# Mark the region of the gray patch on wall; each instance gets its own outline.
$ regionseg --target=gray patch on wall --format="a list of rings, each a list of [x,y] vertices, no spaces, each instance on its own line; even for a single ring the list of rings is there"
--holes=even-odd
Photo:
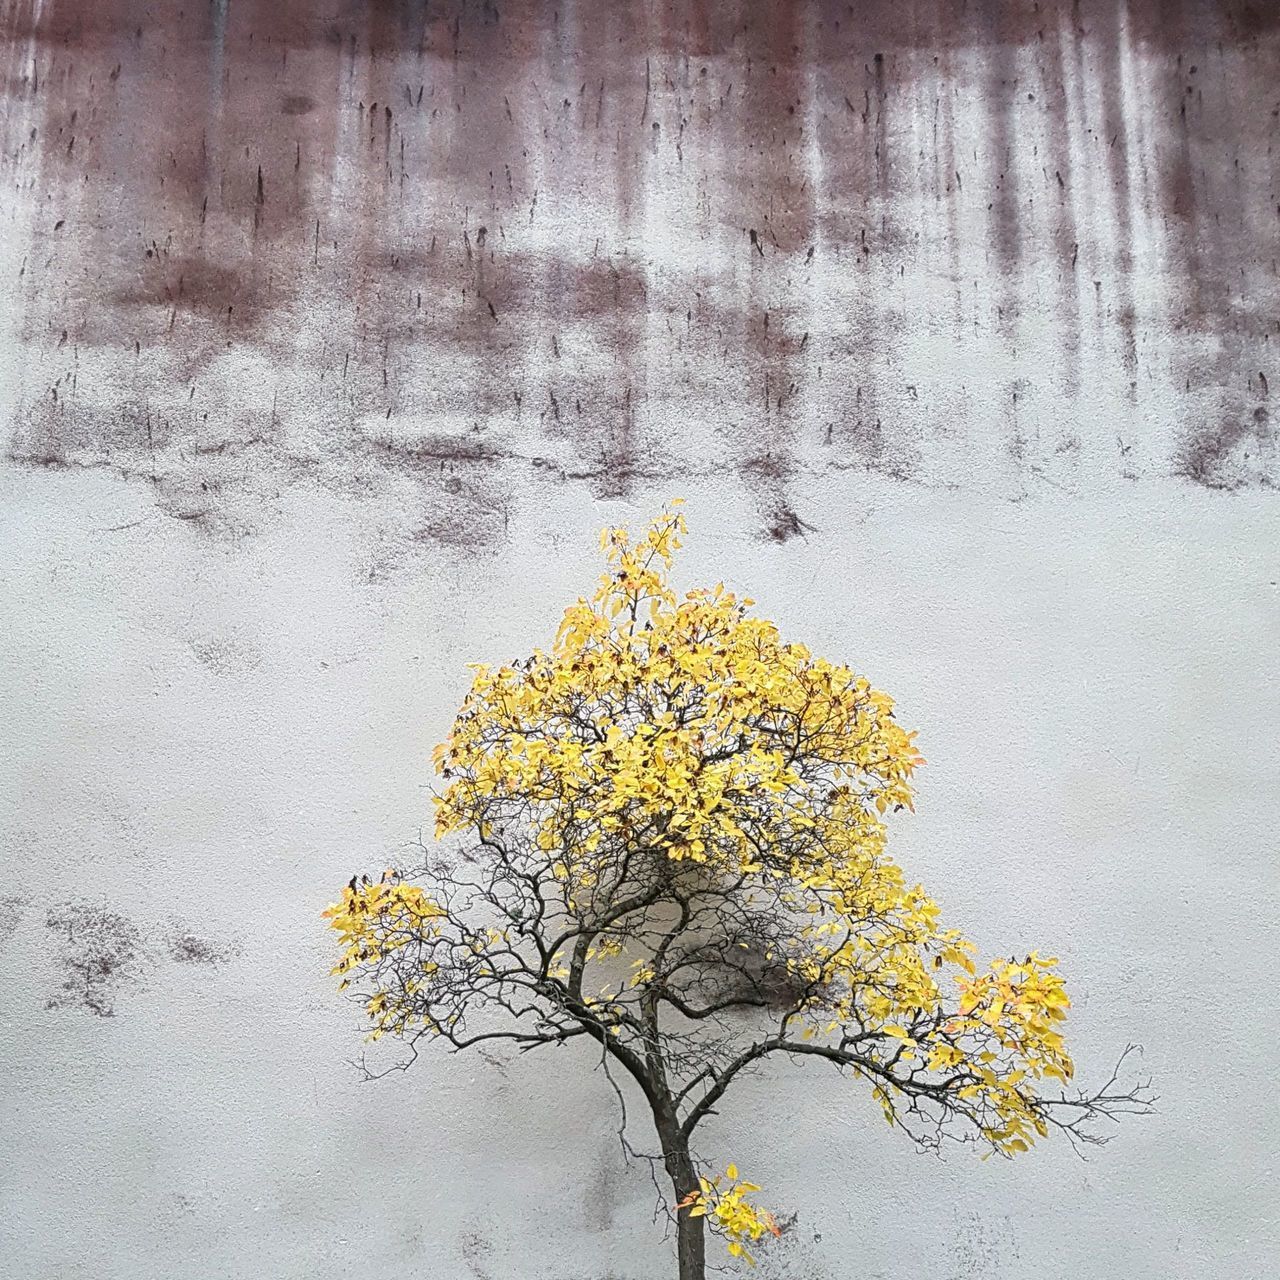
[[[7,896],[0,899],[0,951],[14,931],[26,908],[26,900],[15,896]]]
[[[102,906],[72,903],[50,908],[46,918],[46,927],[63,940],[61,960],[62,984],[46,1000],[46,1008],[79,1008],[102,1017],[114,1016],[116,999],[121,990],[138,985],[143,981],[149,962],[143,935],[130,920]]]
[[[192,652],[202,665],[217,675],[230,675],[259,667],[263,658],[257,646],[234,635],[210,635],[196,638],[189,642]]]
[[[781,1235],[772,1241],[758,1255],[761,1280],[833,1280],[834,1275],[818,1258],[822,1233],[801,1225],[798,1213],[777,1220]],[[880,1275],[879,1272],[866,1273],[869,1280]]]
[[[186,930],[178,930],[171,935],[168,941],[167,953],[170,959],[179,964],[216,967],[227,963],[239,953],[239,948],[233,944],[218,944]]]
[[[99,903],[69,902],[49,907],[45,922],[48,930],[59,937],[61,945],[57,963],[62,975],[61,983],[45,1000],[46,1009],[79,1009],[104,1017],[114,1017],[118,998],[128,990],[140,988],[160,958],[183,966],[220,967],[239,955],[238,943],[212,941],[175,922],[161,942],[149,940],[137,923]],[[0,900],[0,931],[7,931],[23,904],[16,899]]]
[[[477,1280],[492,1280],[492,1274],[488,1268],[493,1250],[492,1245],[485,1237],[474,1231],[467,1231],[460,1241],[462,1255],[468,1269],[469,1274]]]
[[[1251,413],[1195,428],[1185,439],[1177,457],[1176,473],[1208,489],[1235,490],[1253,485],[1273,487],[1267,466],[1274,449],[1274,434],[1268,409],[1257,405]]]
[[[992,1280],[999,1276],[1019,1273],[1019,1252],[1011,1223],[1008,1218],[988,1219],[973,1215],[957,1225],[954,1269],[951,1273],[952,1280]]]

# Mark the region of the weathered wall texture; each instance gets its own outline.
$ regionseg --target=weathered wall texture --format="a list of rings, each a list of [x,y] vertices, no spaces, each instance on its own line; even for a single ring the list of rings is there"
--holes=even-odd
[[[622,1167],[606,1085],[582,1061],[438,1061],[372,1087],[355,1082],[356,1021],[330,990],[317,912],[353,870],[384,863],[426,815],[426,748],[445,731],[469,659],[507,656],[548,636],[561,603],[590,582],[595,529],[684,493],[694,528],[688,571],[746,586],[771,615],[896,693],[930,756],[918,816],[900,825],[900,853],[987,948],[1051,946],[1075,978],[1081,1066],[1096,1076],[1129,1038],[1143,1041],[1164,1103],[1087,1165],[1051,1148],[1013,1164],[922,1160],[895,1143],[866,1099],[816,1072],[784,1072],[723,1116],[717,1138],[797,1221],[760,1272],[784,1280],[1264,1276],[1277,1248],[1273,1156],[1280,1138],[1266,1000],[1277,937],[1277,459],[1272,386],[1280,387],[1280,5],[1271,0],[810,0],[502,0],[0,0],[0,477],[5,658],[0,687],[2,1274],[17,1277],[342,1277],[354,1272],[508,1280],[649,1280],[665,1267],[644,1173]]]

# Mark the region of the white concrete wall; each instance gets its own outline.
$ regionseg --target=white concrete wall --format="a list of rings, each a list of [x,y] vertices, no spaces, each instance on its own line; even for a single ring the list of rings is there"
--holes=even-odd
[[[1277,1236],[1270,967],[1277,952],[1279,511],[1269,403],[1276,365],[1280,36],[1266,4],[754,5],[419,4],[159,4],[10,0],[0,11],[4,40],[0,524],[0,959],[0,1276],[108,1280],[414,1275],[482,1280],[649,1280],[672,1270],[644,1170],[623,1166],[609,1089],[587,1057],[433,1058],[375,1085],[358,1082],[359,1019],[333,992],[319,912],[351,873],[393,860],[428,817],[427,759],[465,685],[464,662],[513,656],[552,635],[561,606],[593,581],[597,528],[688,498],[687,582],[727,579],[814,649],[851,661],[898,698],[928,757],[917,812],[895,822],[897,853],[989,952],[1040,946],[1061,954],[1076,1000],[1071,1027],[1086,1080],[1138,1040],[1162,1102],[1084,1164],[1056,1142],[1014,1162],[921,1158],[886,1129],[869,1097],[821,1070],[780,1070],[743,1090],[706,1135],[706,1156],[737,1161],[795,1223],[759,1268],[779,1280],[1268,1276]]]

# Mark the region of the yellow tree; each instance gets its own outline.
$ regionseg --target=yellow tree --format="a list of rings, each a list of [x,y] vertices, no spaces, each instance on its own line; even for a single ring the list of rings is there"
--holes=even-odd
[[[953,1137],[1011,1157],[1056,1128],[1076,1141],[1101,1141],[1096,1123],[1151,1106],[1144,1086],[1067,1093],[1074,1072],[1061,1033],[1069,1002],[1054,959],[1035,953],[977,968],[970,942],[940,922],[938,906],[887,855],[885,816],[912,803],[911,776],[923,760],[888,698],[848,667],[813,656],[722,585],[676,595],[668,575],[686,525],[674,502],[637,541],[618,528],[601,535],[608,566],[593,597],[570,605],[550,648],[496,669],[479,665],[448,739],[436,749],[435,831],[446,852],[419,872],[353,880],[327,914],[341,938],[340,985],[354,986],[371,1022],[370,1037],[402,1036],[412,1050],[431,1039],[457,1049],[503,1040],[529,1051],[581,1039],[595,1043],[625,1110],[624,1082],[637,1089],[651,1112],[660,1151],[652,1156],[671,1181],[680,1280],[702,1280],[708,1224],[738,1258],[775,1226],[733,1164],[713,1178],[695,1156],[694,1135],[734,1083],[775,1057],[822,1060],[867,1086],[889,1122],[931,1148]]]

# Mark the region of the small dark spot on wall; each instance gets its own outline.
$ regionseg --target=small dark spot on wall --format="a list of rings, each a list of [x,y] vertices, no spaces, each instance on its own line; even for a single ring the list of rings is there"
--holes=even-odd
[[[176,962],[182,964],[209,966],[218,966],[226,963],[236,955],[236,948],[218,944],[188,931],[179,931],[170,936],[168,948],[169,957]]]
[[[232,635],[216,635],[195,639],[190,642],[190,648],[198,660],[210,670],[219,675],[232,675],[258,667],[263,659],[255,645]]]
[[[300,116],[308,114],[316,109],[316,101],[308,95],[302,94],[289,94],[282,99],[281,108],[282,113],[289,116]]]
[[[790,459],[775,453],[765,453],[746,458],[740,464],[740,470],[746,474],[757,478],[777,480],[785,478],[794,471],[794,466]]]
[[[176,1215],[183,1217],[192,1217],[196,1212],[196,1204],[193,1198],[179,1192],[173,1192],[172,1201]]]
[[[215,539],[235,542],[249,535],[250,527],[235,516],[220,500],[222,481],[216,474],[195,472],[180,474],[175,472],[161,478],[156,491],[156,508],[195,533]]]
[[[951,1273],[955,1280],[982,1280],[991,1275],[1005,1273],[1007,1267],[1013,1267],[1019,1261],[1020,1251],[1011,1218],[984,1218],[975,1214],[955,1225],[954,1269]]]
[[[784,543],[796,537],[802,537],[808,533],[816,531],[814,527],[806,522],[790,507],[781,507],[771,513],[766,524],[766,533],[771,540],[778,543]]]
[[[412,532],[413,541],[422,544],[436,544],[463,549],[495,545],[503,539],[507,523],[506,512],[463,489],[453,501],[438,501],[427,520]]]
[[[24,913],[28,902],[21,897],[13,896],[0,897],[0,951],[2,951]]]
[[[493,1251],[492,1243],[475,1231],[466,1231],[460,1240],[460,1248],[464,1262],[474,1280],[492,1280],[492,1273],[489,1269]]]

